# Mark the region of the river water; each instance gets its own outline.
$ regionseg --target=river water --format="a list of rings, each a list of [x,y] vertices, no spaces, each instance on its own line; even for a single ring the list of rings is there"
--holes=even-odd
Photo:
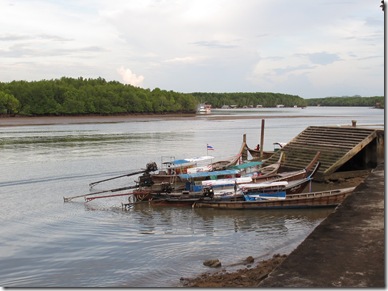
[[[96,200],[86,203],[80,198],[64,204],[63,197],[86,194],[90,192],[89,183],[143,169],[148,162],[155,161],[159,166],[163,156],[171,156],[177,159],[195,157],[209,154],[217,158],[232,156],[238,152],[245,133],[249,146],[254,147],[260,139],[261,119],[265,119],[265,150],[273,150],[273,142],[288,142],[310,125],[350,125],[352,120],[357,120],[357,125],[384,125],[384,111],[370,108],[308,107],[304,109],[297,108],[213,110],[212,114],[183,119],[169,119],[155,118],[116,123],[72,124],[33,126],[0,127],[0,193],[1,203],[0,220],[0,286],[7,287],[166,287],[179,286],[180,277],[192,277],[209,270],[202,264],[205,259],[218,258],[227,267],[252,255],[257,260],[269,258],[274,254],[289,254],[333,209],[273,211],[234,211],[139,205],[126,211],[121,209],[121,202],[127,202],[127,197],[120,197]],[[100,191],[134,184],[135,177],[131,176],[96,185],[92,191]],[[215,150],[207,153],[206,144],[212,145]]]

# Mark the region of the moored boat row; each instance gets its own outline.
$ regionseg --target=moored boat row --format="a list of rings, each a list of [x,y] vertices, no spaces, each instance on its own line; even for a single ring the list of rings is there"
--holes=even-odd
[[[162,169],[158,171],[156,163],[148,163],[146,169],[134,173],[143,173],[137,178],[136,185],[64,198],[65,203],[75,198],[84,197],[86,202],[109,197],[128,196],[128,203],[122,203],[123,208],[144,202],[154,205],[165,205],[238,209],[286,208],[295,207],[316,207],[320,205],[334,206],[340,200],[340,196],[332,196],[349,190],[333,191],[320,194],[311,191],[311,182],[320,165],[318,152],[312,160],[304,169],[288,172],[279,172],[284,158],[284,152],[281,152],[277,161],[270,165],[263,167],[263,161],[249,161],[241,162],[241,153],[218,162],[213,162],[214,157],[210,156],[176,160],[172,159],[162,162]],[[120,191],[129,189],[133,191],[118,194],[100,195],[103,193]],[[91,183],[91,186],[98,183],[130,175],[128,174]],[[308,192],[300,196],[294,196],[301,194],[310,185]],[[198,165],[202,161],[205,165]]]

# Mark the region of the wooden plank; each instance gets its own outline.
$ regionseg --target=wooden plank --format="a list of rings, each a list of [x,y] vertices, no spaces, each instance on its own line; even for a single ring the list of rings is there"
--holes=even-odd
[[[322,138],[323,136],[329,139],[329,138],[333,138],[340,137],[350,139],[358,139],[366,137],[370,134],[370,132],[361,134],[355,134],[343,132],[333,132],[329,133],[327,132],[325,133],[319,132],[315,133],[305,133],[298,136],[300,138],[312,137],[313,138]]]
[[[340,148],[344,148],[346,149],[354,147],[355,144],[348,145],[329,143],[331,142],[323,142],[309,143],[305,141],[295,141],[287,147],[290,148],[294,146],[298,146],[298,147],[302,146],[307,148],[310,147],[314,147],[319,146],[329,148],[337,147]]]
[[[358,137],[346,135],[346,133],[337,133],[339,134],[328,135],[324,134],[314,135],[306,135],[298,136],[298,138],[294,140],[316,140],[320,141],[325,140],[332,140],[336,141],[337,140],[345,142],[350,142],[359,141],[359,140],[367,137],[369,135],[364,135],[356,136]]]
[[[328,169],[323,173],[326,175],[328,175],[332,173],[348,161],[369,144],[375,137],[376,139],[376,132],[372,132],[369,136],[369,137],[363,140],[351,150],[347,153],[340,159],[336,162]]]

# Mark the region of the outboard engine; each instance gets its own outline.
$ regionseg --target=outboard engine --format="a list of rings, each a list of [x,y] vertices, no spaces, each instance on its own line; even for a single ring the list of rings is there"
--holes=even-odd
[[[143,187],[146,186],[144,187],[149,187],[153,185],[153,182],[151,176],[148,172],[144,173],[143,175],[139,176],[139,186]]]
[[[146,172],[153,172],[158,170],[157,164],[154,162],[149,162],[151,163],[147,163],[146,168]]]
[[[204,187],[203,190],[203,195],[204,197],[208,197],[212,199],[213,199],[214,195],[214,191],[212,187]]]
[[[161,186],[161,192],[167,193],[171,193],[172,191],[172,187],[170,183],[162,183]]]

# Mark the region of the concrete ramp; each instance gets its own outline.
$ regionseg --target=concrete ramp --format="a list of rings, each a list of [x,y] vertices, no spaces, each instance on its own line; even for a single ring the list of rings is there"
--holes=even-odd
[[[320,151],[320,167],[314,178],[316,180],[326,180],[352,177],[368,173],[372,169],[376,167],[379,161],[384,159],[384,130],[354,127],[320,126],[310,126],[289,142],[281,150],[285,152],[285,156],[281,171],[290,171],[304,168],[312,159],[317,152]],[[278,151],[267,160],[264,165],[270,164],[276,161],[279,157],[280,152]]]
[[[384,178],[385,174],[384,163],[378,165],[362,183],[318,226],[312,232],[268,277],[256,287],[263,288],[348,288],[378,288],[383,289],[386,285],[385,242],[385,205]]]

